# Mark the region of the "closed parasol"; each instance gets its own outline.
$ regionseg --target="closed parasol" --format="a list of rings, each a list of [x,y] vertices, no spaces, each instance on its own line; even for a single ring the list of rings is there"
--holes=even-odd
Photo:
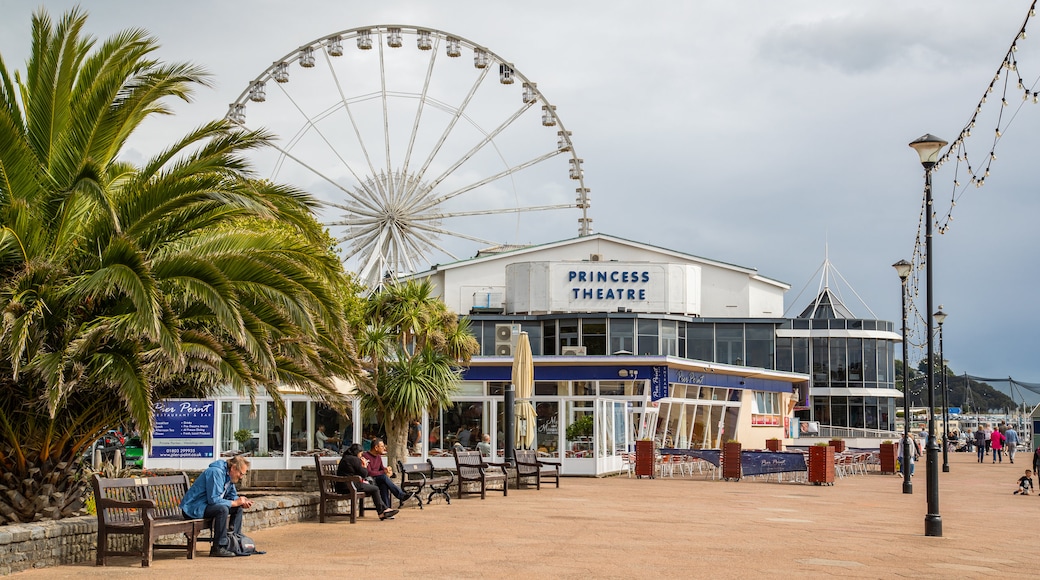
[[[536,412],[530,400],[533,395],[534,373],[533,357],[527,332],[520,332],[515,352],[512,370],[512,381],[516,390],[516,398],[520,399],[515,404],[516,426],[516,447],[524,449],[534,449],[536,442]]]

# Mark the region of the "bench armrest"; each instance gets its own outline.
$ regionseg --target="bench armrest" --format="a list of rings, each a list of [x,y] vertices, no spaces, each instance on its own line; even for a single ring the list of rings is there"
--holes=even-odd
[[[323,481],[326,481],[334,483],[363,483],[363,479],[358,476],[354,475],[345,476],[329,475],[324,475],[319,478]]]
[[[558,461],[548,461],[538,460],[537,463],[542,466],[551,466],[560,467],[562,462]]]

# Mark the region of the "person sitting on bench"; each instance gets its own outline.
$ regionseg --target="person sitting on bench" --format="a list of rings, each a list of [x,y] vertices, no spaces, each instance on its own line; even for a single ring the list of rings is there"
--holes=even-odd
[[[213,519],[213,543],[209,555],[217,557],[233,557],[237,555],[228,549],[229,541],[227,535],[229,528],[237,535],[241,534],[243,510],[252,506],[254,502],[244,497],[239,497],[235,485],[247,474],[250,464],[246,457],[240,455],[224,460],[213,461],[206,470],[202,472],[185,494],[180,507],[187,519]]]
[[[400,511],[396,509],[389,509],[382,500],[379,487],[367,482],[368,474],[367,466],[369,461],[362,456],[362,446],[356,443],[348,446],[338,465],[337,476],[357,476],[361,478],[363,483],[357,485],[359,491],[363,491],[370,497],[378,512],[380,520],[391,519]],[[344,494],[349,492],[345,487],[348,483],[336,482],[336,493]]]

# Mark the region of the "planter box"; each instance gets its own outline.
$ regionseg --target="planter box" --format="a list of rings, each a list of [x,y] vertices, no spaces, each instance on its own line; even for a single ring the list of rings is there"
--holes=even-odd
[[[842,453],[846,448],[844,440],[831,440],[827,443],[833,447],[836,453]]]
[[[882,443],[879,448],[880,456],[880,472],[887,474],[892,474],[896,473],[896,465],[898,449],[898,445],[894,443]]]
[[[766,442],[766,448],[770,451],[778,452],[783,450],[783,441],[779,439],[767,439]]]
[[[815,485],[833,485],[835,480],[835,468],[834,463],[835,455],[835,451],[834,447],[813,445],[809,449],[808,481]]]
[[[741,479],[741,461],[742,445],[739,443],[725,443],[722,456],[722,477],[726,480],[737,480]]]

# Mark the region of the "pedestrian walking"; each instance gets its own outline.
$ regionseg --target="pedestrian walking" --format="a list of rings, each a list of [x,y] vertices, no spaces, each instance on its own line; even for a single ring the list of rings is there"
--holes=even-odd
[[[980,424],[974,434],[975,444],[977,455],[977,462],[982,463],[985,459],[988,440],[987,436],[981,424]]]
[[[913,435],[914,434],[904,434],[899,443],[898,452],[899,461],[901,462],[900,469],[904,474],[907,473],[912,477],[914,473],[916,460],[921,456],[921,450]],[[909,456],[909,461],[908,465],[902,465],[903,458]],[[904,453],[904,449],[909,449],[909,454]]]
[[[992,433],[990,439],[990,444],[993,454],[993,463],[1002,462],[1004,437],[1000,432],[999,429],[995,429]]]
[[[1010,463],[1014,463],[1015,454],[1019,441],[1018,433],[1010,425],[1008,428],[1004,431],[1005,445],[1009,457]]]

